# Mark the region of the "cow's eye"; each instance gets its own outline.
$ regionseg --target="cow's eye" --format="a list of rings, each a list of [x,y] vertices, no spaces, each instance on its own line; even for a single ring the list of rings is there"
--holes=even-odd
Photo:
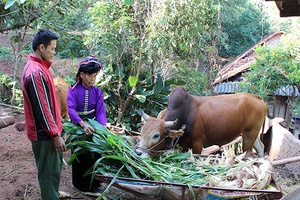
[[[160,138],[160,134],[161,133],[157,132],[153,134],[152,139],[154,140],[158,140]]]

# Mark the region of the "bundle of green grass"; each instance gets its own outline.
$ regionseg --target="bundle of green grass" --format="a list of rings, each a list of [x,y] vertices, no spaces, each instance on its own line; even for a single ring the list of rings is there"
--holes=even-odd
[[[233,148],[224,149],[222,154],[218,157],[214,156],[202,157],[193,156],[192,152],[183,153],[178,150],[169,151],[154,158],[140,158],[134,151],[134,143],[130,136],[122,135],[117,135],[111,132],[95,120],[89,120],[88,123],[95,129],[95,133],[91,136],[86,136],[81,128],[68,121],[64,122],[64,133],[67,137],[66,143],[68,149],[72,149],[72,154],[70,157],[69,164],[75,159],[77,155],[87,152],[92,156],[96,153],[101,154],[101,158],[96,161],[93,167],[86,173],[128,178],[186,184],[194,186],[215,186],[225,188],[264,189],[270,184],[273,168],[271,164],[268,160],[261,158],[253,158],[243,159],[245,154],[235,155]]]

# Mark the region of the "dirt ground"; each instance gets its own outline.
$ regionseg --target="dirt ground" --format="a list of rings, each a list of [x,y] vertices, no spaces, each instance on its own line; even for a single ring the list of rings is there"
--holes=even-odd
[[[39,189],[37,179],[37,173],[35,163],[31,149],[31,144],[26,135],[25,131],[20,132],[16,129],[14,125],[9,126],[1,129],[0,132],[0,150],[1,154],[0,157],[1,163],[0,168],[1,172],[0,191],[0,195],[1,199],[9,200],[26,199],[39,200]],[[73,196],[78,198],[85,199],[95,199],[80,195],[79,191],[72,187],[71,180],[71,167],[65,167],[62,172],[60,190],[67,192]],[[14,115],[17,123],[24,120],[23,115],[13,111],[12,109],[1,106],[1,112],[3,116],[3,114]],[[64,155],[66,158],[69,156],[69,152],[65,152]]]

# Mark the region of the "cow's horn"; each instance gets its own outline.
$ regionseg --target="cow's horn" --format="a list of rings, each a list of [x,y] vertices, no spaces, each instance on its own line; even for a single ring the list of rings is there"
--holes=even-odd
[[[142,111],[142,116],[145,121],[146,121],[151,117]]]
[[[166,121],[165,123],[165,127],[168,128],[173,126],[177,124],[178,120],[177,118],[176,120],[172,121]]]

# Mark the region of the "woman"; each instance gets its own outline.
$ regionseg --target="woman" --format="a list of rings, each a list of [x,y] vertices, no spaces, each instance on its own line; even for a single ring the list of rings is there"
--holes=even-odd
[[[68,105],[68,113],[71,121],[75,124],[83,128],[86,135],[92,135],[94,131],[92,127],[85,122],[85,118],[91,118],[96,120],[104,126],[106,126],[106,114],[103,97],[100,88],[94,86],[95,81],[97,75],[102,67],[101,62],[94,56],[90,56],[81,61],[78,66],[78,71],[76,77],[76,82],[69,88],[68,93],[67,101]],[[89,155],[85,154],[81,154],[73,161],[72,166],[72,181],[74,186],[78,189],[84,192],[88,191],[91,192],[101,192],[100,186],[100,182],[96,180],[93,180],[91,185],[91,175],[87,176],[83,176],[93,165],[97,158],[93,159]]]

